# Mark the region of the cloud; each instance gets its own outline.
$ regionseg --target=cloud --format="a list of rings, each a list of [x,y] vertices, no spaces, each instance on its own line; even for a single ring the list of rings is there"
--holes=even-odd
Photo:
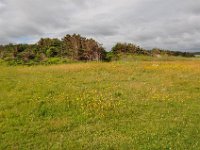
[[[200,50],[200,5],[200,1],[178,0],[169,0],[167,1],[153,0],[85,0],[17,0],[0,0],[0,44],[21,42],[21,43],[28,42],[28,43],[35,42],[41,37],[56,37],[60,38],[66,34],[79,33],[85,36],[93,38],[104,44],[107,49],[109,49],[117,42],[130,42],[135,43],[145,48],[161,47],[162,48],[178,50]]]

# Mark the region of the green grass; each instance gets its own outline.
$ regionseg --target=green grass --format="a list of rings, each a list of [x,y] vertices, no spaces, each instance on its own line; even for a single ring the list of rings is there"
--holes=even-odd
[[[124,61],[108,63],[81,63],[61,65],[45,66],[0,66],[0,149],[37,149],[92,149],[151,149],[200,149],[200,61],[196,60],[184,61],[186,60],[170,61]]]

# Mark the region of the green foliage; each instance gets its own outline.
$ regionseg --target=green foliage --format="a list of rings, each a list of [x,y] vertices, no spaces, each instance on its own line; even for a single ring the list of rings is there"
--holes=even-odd
[[[41,63],[45,65],[59,64],[63,64],[76,63],[74,62],[76,61],[65,58],[53,57],[55,58],[49,58],[43,62]]]
[[[199,59],[187,61],[178,60],[172,61],[142,61],[144,56],[137,56],[137,61],[124,62],[120,61],[107,63],[94,63],[96,62],[45,66],[0,66],[0,149],[18,149],[22,150],[29,149],[34,149],[38,150],[43,149],[84,149],[88,150],[101,149],[135,149],[139,150],[150,149],[189,149],[194,150],[199,149],[200,145],[199,141],[200,137],[200,101],[199,103],[200,91],[199,84],[200,82],[199,71],[200,63]],[[147,59],[155,57],[145,56]]]
[[[112,49],[113,54],[119,59],[119,55],[120,56],[125,54],[126,56],[127,54],[136,55],[153,56],[159,57],[162,56],[175,56],[190,57],[194,57],[194,54],[193,53],[185,52],[175,51],[165,50],[157,48],[153,48],[152,50],[146,50],[135,45],[131,43],[117,43]]]
[[[21,60],[11,60],[6,62],[8,63],[6,64],[13,66],[24,64],[25,63]]]
[[[37,45],[38,45],[39,52],[42,53],[46,54],[49,57],[53,57],[62,55],[61,54],[62,43],[59,39],[53,38],[55,39],[46,38],[42,38],[38,41]]]
[[[3,65],[5,62],[3,59],[0,59],[0,65]]]
[[[105,61],[109,62],[113,60],[115,56],[113,53],[114,52],[108,52],[104,55],[106,55],[105,60]]]
[[[59,51],[60,50],[55,47],[51,47],[46,51],[46,55],[49,57],[53,57],[58,56]]]
[[[150,52],[152,56],[157,56],[155,55],[159,56],[157,55],[165,56],[163,55],[172,56],[177,56],[188,57],[192,57],[196,56],[192,53],[187,52],[173,51],[156,48],[153,48]]]
[[[118,43],[112,48],[112,52],[115,54],[142,54],[147,55],[148,53],[148,51],[144,50],[146,49],[140,48],[140,47],[130,43]]]
[[[82,37],[79,35],[73,34],[75,35],[67,35],[61,40],[54,38],[55,39],[46,38],[42,38],[35,44],[19,44],[15,45],[13,44],[6,45],[4,46],[0,45],[0,58],[5,60],[6,61],[10,61],[9,64],[42,64],[45,62],[50,63],[48,64],[54,63],[52,64],[57,63],[56,58],[54,59],[47,59],[50,58],[59,57],[60,59],[65,58],[72,59],[70,60],[77,61],[101,61],[105,59],[106,55],[105,56],[106,53],[104,49],[101,44],[92,39],[89,39]]]
[[[58,64],[62,63],[62,60],[59,58],[48,58],[45,62],[45,64]]]
[[[50,64],[58,63],[56,61],[57,58],[63,59],[61,58],[66,58],[73,61],[106,61],[108,62],[114,60],[118,60],[124,55],[138,55],[158,57],[163,56],[175,56],[190,57],[194,57],[195,53],[180,52],[178,51],[163,50],[158,48],[155,48],[151,50],[146,50],[138,46],[131,43],[118,43],[114,46],[110,52],[106,52],[102,45],[93,39],[88,39],[78,34],[71,35],[67,35],[61,39],[53,38],[54,39],[48,38],[42,38],[35,44],[16,44],[0,45],[0,58],[8,62],[12,65],[22,64],[29,65],[43,64],[46,62]],[[53,58],[56,57],[53,61],[52,63],[50,58]]]

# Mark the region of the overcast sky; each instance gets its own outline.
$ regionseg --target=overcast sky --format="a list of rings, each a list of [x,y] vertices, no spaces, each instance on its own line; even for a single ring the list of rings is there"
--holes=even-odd
[[[84,36],[91,37],[95,39],[104,45],[108,49],[117,42],[131,42],[149,49],[155,47],[178,50],[193,50],[200,51],[200,0],[0,0],[0,44],[4,44],[12,42],[17,43],[32,43],[37,41],[42,37],[56,37],[60,38],[67,34],[78,33]]]

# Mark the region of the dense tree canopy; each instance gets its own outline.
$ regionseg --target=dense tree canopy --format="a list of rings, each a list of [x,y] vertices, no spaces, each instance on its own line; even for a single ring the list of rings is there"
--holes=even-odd
[[[42,38],[35,44],[14,44],[0,45],[0,59],[7,61],[12,61],[16,63],[20,63],[24,64],[25,63],[36,62],[36,63],[48,61],[50,59],[62,58],[74,61],[98,61],[107,60],[105,61],[111,60],[113,56],[117,56],[120,54],[127,54],[155,56],[160,55],[175,56],[179,56],[190,57],[195,56],[191,53],[176,51],[164,50],[157,48],[150,50],[146,50],[138,46],[131,43],[118,43],[114,46],[110,52],[106,52],[102,46],[102,45],[93,39],[89,39],[82,36],[78,34],[69,35],[69,34],[61,39],[53,38],[54,39],[48,38]]]
[[[115,54],[120,54],[124,53],[129,54],[143,54],[148,55],[149,53],[148,51],[138,46],[131,43],[118,43],[112,48],[112,52]]]
[[[105,55],[105,51],[101,45],[99,43],[92,39],[89,39],[82,37],[79,35],[73,34],[75,35],[66,35],[62,40],[63,45],[62,48],[62,55],[67,56],[73,59],[80,60],[96,60],[98,61],[104,59]]]
[[[62,40],[58,39],[42,38],[35,44],[15,44],[1,45],[0,48],[0,58],[6,60],[18,61],[22,62],[37,61],[39,62],[47,60],[49,58],[57,57],[58,58],[66,58],[75,61],[97,61],[104,60],[106,52],[105,51],[101,44],[100,44],[93,39],[88,39],[77,34],[73,34],[75,35],[66,35]]]

